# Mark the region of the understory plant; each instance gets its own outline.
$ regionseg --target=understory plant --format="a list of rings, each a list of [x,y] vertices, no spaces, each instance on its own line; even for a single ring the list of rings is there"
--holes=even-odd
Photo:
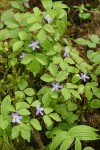
[[[80,55],[79,51],[73,46],[70,38],[66,38],[68,23],[67,14],[70,10],[68,6],[59,1],[53,3],[52,0],[41,0],[43,8],[34,7],[32,12],[25,12],[22,3],[17,2],[18,6],[13,4],[17,3],[12,1],[12,8],[3,12],[0,19],[1,28],[0,33],[0,136],[8,145],[12,143],[12,148],[15,138],[18,142],[22,138],[30,142],[32,138],[32,134],[36,131],[41,135],[41,131],[45,135],[49,142],[40,149],[55,150],[58,148],[61,150],[66,150],[75,144],[75,150],[82,150],[81,141],[98,140],[100,136],[96,133],[98,130],[85,124],[83,125],[80,120],[81,112],[88,108],[95,109],[100,108],[100,90],[99,86],[100,64],[100,52],[91,50],[87,52],[88,61],[84,60]],[[90,35],[90,39],[92,42],[88,41],[85,45],[93,48],[100,43],[100,39],[95,35]],[[83,39],[77,39],[75,42],[81,41]]]

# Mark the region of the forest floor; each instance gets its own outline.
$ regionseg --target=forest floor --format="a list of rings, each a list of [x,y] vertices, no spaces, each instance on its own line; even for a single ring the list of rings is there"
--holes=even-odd
[[[72,25],[68,27],[67,32],[67,37],[71,38],[72,39],[83,38],[88,39],[88,35],[94,33],[92,34],[97,34],[100,38],[100,11],[93,13],[91,18],[87,20],[84,20],[80,19],[78,15],[79,11],[76,11],[76,9],[72,7],[74,6],[78,6],[82,4],[84,4],[88,7],[89,5],[89,8],[98,8],[99,6],[99,0],[63,0],[63,2],[69,6],[70,10],[69,14],[68,15],[68,19],[71,23]],[[86,120],[86,124],[91,126],[100,130],[100,110],[95,110],[91,112],[91,110],[87,110],[84,115]],[[73,45],[80,53],[80,54],[84,59],[84,60],[88,61],[88,59],[86,55],[87,49],[86,51],[86,47],[75,43],[73,43]],[[32,12],[33,7],[37,7],[42,8],[41,4],[39,0],[30,0],[29,2],[30,8],[26,10]],[[91,142],[83,143],[86,147],[87,145],[92,147],[96,150],[100,150],[100,141],[95,141]],[[6,5],[3,5],[1,9],[0,7],[0,12],[9,8],[10,8],[10,2],[11,0],[1,0],[1,2],[4,1],[2,2]],[[100,47],[96,47],[94,50],[96,51],[96,48],[100,48]],[[98,28],[99,25],[99,30]]]

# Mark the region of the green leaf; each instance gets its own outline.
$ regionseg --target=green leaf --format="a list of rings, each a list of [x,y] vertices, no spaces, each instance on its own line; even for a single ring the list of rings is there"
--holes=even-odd
[[[22,18],[22,14],[20,13],[15,13],[14,16],[15,21],[16,20],[18,24],[21,24]]]
[[[28,82],[26,80],[22,79],[18,84],[18,88],[21,90],[23,90],[28,86]]]
[[[32,119],[31,122],[32,126],[37,130],[41,130],[42,129],[40,124],[38,120],[36,119]]]
[[[87,40],[83,39],[84,38],[79,38],[75,40],[76,43],[84,45],[87,45]]]
[[[35,76],[40,72],[41,68],[39,67],[41,67],[39,61],[37,60],[35,59],[37,58],[33,58],[31,62],[27,64],[26,68],[28,69],[26,70],[30,70],[33,74]]]
[[[61,142],[63,142],[66,138],[66,137],[68,134],[68,132],[64,131],[60,132],[62,133],[56,134],[58,135],[54,137],[50,146],[50,150],[54,150],[58,147],[57,146],[61,144]]]
[[[99,39],[98,35],[94,34],[90,34],[92,35],[89,35],[90,40],[94,43],[97,44],[99,44],[100,38]]]
[[[18,110],[19,114],[23,116],[24,116],[30,115],[30,112],[26,109],[22,109]]]
[[[44,115],[43,117],[44,123],[48,126],[46,127],[50,127],[52,124],[53,123],[51,119],[48,115]]]
[[[27,96],[26,101],[30,104],[30,106],[33,101],[33,97],[28,97]]]
[[[70,102],[68,105],[68,109],[69,111],[73,111],[77,110],[78,107],[76,103],[74,103]]]
[[[79,13],[79,17],[83,19],[88,19],[92,16],[91,15],[90,13],[85,13],[81,12],[83,13]]]
[[[50,91],[50,88],[46,86],[44,86],[38,91],[37,95],[45,94],[46,93]]]
[[[9,38],[14,39],[14,38],[18,38],[18,34],[21,30],[18,28],[10,30]]]
[[[93,93],[96,97],[100,99],[100,88],[95,87],[91,86],[93,91]]]
[[[50,117],[55,120],[55,121],[60,122],[61,120],[60,116],[56,113],[53,113],[49,114],[49,116]]]
[[[53,28],[50,24],[45,24],[43,27],[46,31],[50,33],[54,33],[55,32]]]
[[[61,34],[64,34],[64,30],[65,32],[66,27],[65,23],[61,20],[57,20],[56,23],[56,25],[58,29]]]
[[[71,73],[78,73],[79,71],[76,67],[70,66],[68,66],[67,71]]]
[[[17,51],[18,50],[23,46],[24,42],[23,41],[19,41],[13,44],[13,51]]]
[[[19,127],[20,128],[21,136],[24,138],[22,139],[26,139],[29,143],[30,141],[30,136],[31,138],[30,131],[31,130],[29,125],[27,124],[23,124],[22,122]]]
[[[44,107],[48,107],[52,99],[51,98],[50,93],[45,93],[42,98],[42,102],[44,106]]]
[[[45,108],[44,111],[46,115],[51,113],[53,110],[53,108]]]
[[[5,40],[9,38],[9,30],[5,29],[1,29],[3,30],[0,30],[0,41]]]
[[[10,62],[11,66],[15,66],[17,62],[17,58],[12,58]]]
[[[33,57],[33,55],[31,54],[27,54],[21,61],[21,63],[26,65],[27,64],[32,61]]]
[[[0,124],[0,127],[4,130],[8,127],[9,123],[8,121],[3,118],[3,119]],[[1,121],[1,117],[0,119]]]
[[[84,92],[84,85],[82,84],[81,83],[78,87],[78,92],[79,94],[83,94]]]
[[[56,81],[60,82],[66,79],[68,75],[69,74],[65,71],[61,71],[57,73],[59,74],[56,75]]]
[[[99,131],[98,130],[86,125],[79,125],[75,126],[71,128],[70,127],[69,133],[74,137],[79,139],[80,140],[96,140],[100,138],[98,134],[95,133],[95,131]]]
[[[31,106],[26,102],[18,102],[20,103],[16,103],[16,110],[24,108],[29,108]]]
[[[73,114],[69,116],[67,120],[68,122],[68,124],[72,124],[76,121],[78,120],[78,116],[75,114]]]
[[[55,77],[57,73],[58,69],[57,66],[52,63],[50,63],[48,70],[49,70],[51,74]]]
[[[59,10],[60,14],[58,18],[58,19],[62,19],[62,18],[66,17],[67,20],[67,18],[66,11],[64,9],[60,9],[62,10]],[[57,9],[57,11],[58,11],[58,10]],[[65,23],[66,23],[66,22],[65,21]]]
[[[51,98],[56,99],[58,98],[58,93],[54,90],[53,92],[51,89],[50,94]]]
[[[88,100],[91,100],[93,95],[93,93],[91,91],[91,87],[89,86],[85,86],[85,95]]]
[[[53,4],[53,8],[55,9],[68,8],[68,6],[67,5],[62,3],[62,1],[55,1]]]
[[[70,91],[74,97],[80,99],[81,101],[81,98],[78,92],[74,90],[71,89]]]
[[[69,90],[65,88],[62,88],[61,91],[62,94],[66,100],[70,99],[71,95]]]
[[[0,22],[0,29],[3,29],[4,25],[4,23]]]
[[[3,100],[1,104],[1,114],[5,115],[8,114],[10,106],[11,106],[11,98],[8,94]]]
[[[36,107],[38,104],[40,107],[41,103],[37,100],[35,100],[31,105],[31,106]]]
[[[87,43],[88,47],[93,48],[97,47],[96,46],[96,44],[91,42],[92,41],[88,41],[87,39],[86,45]]]
[[[22,120],[21,118],[21,123],[24,122],[25,123],[29,123],[30,121],[30,116],[23,116]]]
[[[33,9],[35,15],[40,15],[42,12],[41,11],[38,7],[36,7],[34,8]]]
[[[62,61],[60,64],[60,69],[61,67],[62,71],[66,71],[67,67],[68,69],[68,64],[66,62]]]
[[[67,88],[70,89],[77,89],[79,87],[76,85],[71,83],[67,83]]]
[[[52,4],[53,4],[52,0],[47,0],[49,1],[45,0],[41,0],[43,7],[47,10],[52,8]]]
[[[25,31],[22,31],[18,33],[19,36],[21,40],[26,40],[28,35],[27,34]]]
[[[64,61],[70,64],[75,64],[75,63],[72,58],[68,58],[68,57],[64,59]]]
[[[93,62],[100,64],[100,54],[98,54],[93,57]]]
[[[53,63],[56,64],[58,64],[62,62],[64,60],[60,57],[54,57],[53,59]]]
[[[56,43],[54,46],[54,51],[56,52],[60,52],[62,49],[62,47],[60,43]]]
[[[56,54],[56,53],[53,49],[49,49],[46,53],[47,56],[52,56]]]
[[[15,91],[14,95],[15,93],[15,97],[18,101],[18,99],[21,100],[25,99],[25,94],[21,91]]]
[[[42,28],[42,25],[39,23],[34,23],[29,29],[29,31],[34,31],[38,30]]]
[[[46,33],[44,29],[42,29],[38,32],[37,37],[38,39],[41,43],[45,41],[47,37]]]
[[[26,88],[24,91],[25,94],[29,96],[33,96],[35,93],[35,91],[31,88]]]
[[[52,76],[48,74],[44,74],[41,78],[41,80],[45,81],[46,82],[52,82],[54,80],[53,76]]]
[[[12,139],[13,139],[18,137],[19,135],[20,129],[19,131],[19,126],[14,126],[12,129],[12,135],[11,133]]]
[[[19,25],[14,19],[10,19],[10,20],[5,21],[5,25],[6,24],[8,28],[15,29],[19,27]]]
[[[80,70],[83,72],[87,72],[87,69],[90,70],[93,68],[88,64],[86,62],[82,62],[80,65]]]
[[[74,50],[70,52],[72,57],[73,58],[76,63],[77,61],[77,64],[79,64],[83,62],[83,60],[79,55],[76,50]]]
[[[22,11],[24,11],[24,7],[20,2],[12,1],[11,4],[11,6]]]
[[[13,13],[12,9],[8,9],[10,10],[7,10],[3,12],[2,11],[1,18],[1,22],[7,21],[8,20],[12,18],[13,14]]]
[[[75,141],[75,150],[82,150],[82,148],[80,140],[77,138]]]
[[[79,74],[75,74],[72,78],[72,82],[73,84],[77,83],[80,79],[80,75]]]
[[[39,53],[35,55],[36,60],[37,60],[43,65],[47,65],[48,63],[47,59],[46,59],[45,55],[41,54],[43,53]]]
[[[83,149],[84,150],[96,150],[94,148],[90,147],[88,147],[88,146]]]
[[[60,147],[60,150],[68,150],[70,147],[74,140],[74,138],[68,134],[66,137],[66,138],[62,143]],[[78,150],[78,149],[77,148],[77,150]]]
[[[94,109],[95,108],[96,109],[100,108],[100,100],[98,99],[95,99],[91,100],[91,102],[89,104],[90,107]]]
[[[4,130],[3,135],[3,139],[6,144],[10,144],[9,143],[8,134],[10,134],[6,132],[8,131]],[[8,145],[6,146],[9,147]],[[8,126],[8,128],[9,128],[9,127]]]

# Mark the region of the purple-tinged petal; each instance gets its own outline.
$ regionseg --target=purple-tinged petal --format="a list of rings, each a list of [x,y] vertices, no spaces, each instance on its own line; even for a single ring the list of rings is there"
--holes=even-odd
[[[61,87],[62,89],[63,85],[62,87],[58,81],[56,84],[52,83],[50,84],[53,86],[52,91],[56,90],[57,93]]]
[[[17,121],[13,118],[12,121],[14,123]]]
[[[35,48],[39,48],[37,49],[41,48],[38,46],[39,41],[32,41],[32,43],[27,46],[32,47],[33,52],[35,49]]]
[[[43,112],[41,112],[45,109],[44,108],[39,106],[38,104],[36,107],[36,116],[40,114],[43,115]]]
[[[40,111],[40,113],[43,117],[43,112]]]
[[[25,57],[27,54],[23,52],[22,51],[22,55],[19,57],[20,59]]]
[[[55,86],[55,83],[52,82],[51,85],[54,86]]]
[[[84,81],[85,83],[87,78],[88,79],[91,77],[87,76],[87,73],[80,73],[80,79]]]
[[[36,112],[36,116],[39,115],[39,111],[37,110]]]
[[[57,93],[59,90],[59,88],[58,87],[55,88],[56,90]]]
[[[42,107],[41,106],[40,111],[43,111],[44,109],[44,107]]]
[[[47,22],[50,23],[48,22],[52,21],[52,17],[51,19],[49,15],[47,15],[44,17]]]
[[[63,88],[63,86],[58,86],[58,88]]]
[[[15,121],[20,124],[22,122],[18,119]]]
[[[12,113],[12,117],[13,117],[12,121],[13,123],[18,122],[16,123],[21,123],[21,121],[20,121],[22,118],[22,116],[20,116],[19,117],[18,112],[14,113]]]
[[[65,53],[64,51],[64,57],[68,56],[67,55],[66,51]]]
[[[30,47],[31,47],[34,45],[32,44],[27,45]]]
[[[39,105],[36,105],[36,110],[40,109],[39,108]]]

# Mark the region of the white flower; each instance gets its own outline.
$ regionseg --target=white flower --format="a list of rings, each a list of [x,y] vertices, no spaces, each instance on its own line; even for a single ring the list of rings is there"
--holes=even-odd
[[[87,73],[81,73],[80,78],[82,80],[85,82],[87,82],[85,81],[91,77],[87,76]]]
[[[41,48],[38,46],[39,41],[32,41],[32,43],[28,45],[30,46],[28,47],[32,47],[32,48],[34,52],[35,48],[39,48],[37,49]]]
[[[44,17],[47,22],[50,23],[48,22],[52,21],[52,17],[51,19],[49,15],[47,15]]]
[[[22,55],[19,57],[20,59],[24,58],[27,54],[23,52],[22,51]]]
[[[64,50],[64,57],[68,56],[69,58],[70,56],[70,51],[68,47],[65,47]]]

